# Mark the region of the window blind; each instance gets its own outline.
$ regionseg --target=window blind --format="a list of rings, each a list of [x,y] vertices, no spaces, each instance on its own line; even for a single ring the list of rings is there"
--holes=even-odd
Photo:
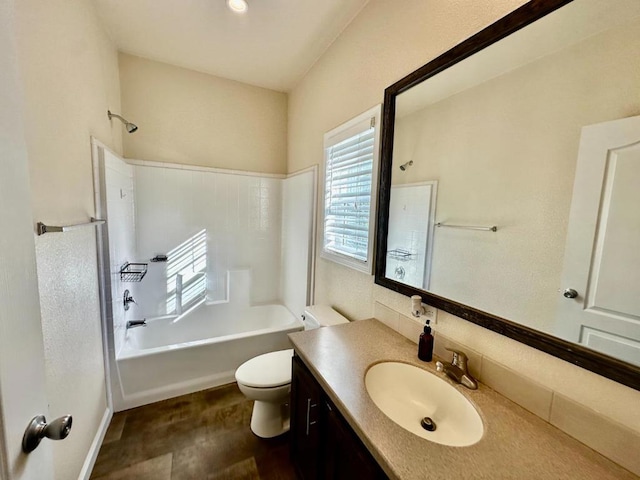
[[[351,128],[345,138],[344,132],[329,139],[325,148],[326,165],[325,178],[324,247],[326,251],[348,256],[362,262],[367,262],[369,250],[369,228],[371,205],[374,156],[375,130],[373,117]]]

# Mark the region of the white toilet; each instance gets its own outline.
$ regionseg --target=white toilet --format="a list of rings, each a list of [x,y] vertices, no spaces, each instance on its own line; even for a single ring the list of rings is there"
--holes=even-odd
[[[289,399],[291,387],[291,377],[293,349],[287,349],[257,356],[243,363],[235,372],[235,377],[239,388],[246,397],[255,401],[251,419],[251,429],[258,436],[264,438],[270,438],[283,434],[289,430]],[[314,305],[306,308],[304,316],[306,330],[350,322],[330,307],[325,305]]]

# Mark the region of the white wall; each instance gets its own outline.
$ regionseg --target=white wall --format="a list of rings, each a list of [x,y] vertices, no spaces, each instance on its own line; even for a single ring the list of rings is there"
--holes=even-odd
[[[207,265],[207,301],[217,301],[227,299],[227,270],[251,268],[253,283],[249,298],[253,304],[269,303],[280,299],[280,285],[282,178],[223,173],[202,169],[183,169],[178,165],[156,164],[152,166],[138,164],[134,166],[135,175],[137,260],[144,262],[158,254],[165,254],[202,229],[207,229],[208,260]],[[137,294],[140,309],[146,317],[165,315],[167,295],[166,263],[150,263],[148,272]]]
[[[135,135],[125,136],[124,151],[127,158],[195,165],[268,173],[286,173],[287,98],[286,94],[237,82],[190,70],[121,53],[120,58],[120,73],[122,96],[122,109],[125,117],[140,126]]]
[[[288,170],[293,171],[315,164],[322,165],[322,141],[324,133],[382,100],[385,88],[428,61],[525,2],[521,0],[494,0],[450,2],[434,0],[407,0],[398,8],[394,2],[371,0],[291,93],[289,100],[289,127]],[[640,432],[640,409],[629,407],[640,404],[640,392],[579,368],[453,316],[442,314],[436,328],[451,338],[507,365],[516,365],[525,376]],[[404,313],[409,309],[409,299],[374,284],[372,277],[333,263],[316,258],[316,302],[330,304],[353,319],[372,317],[374,300]]]
[[[117,52],[100,26],[91,0],[22,0],[16,3],[16,33],[20,67],[25,96],[25,127],[30,169],[33,215],[35,220],[54,225],[86,222],[94,213],[90,135],[96,136],[116,151],[120,150],[122,125],[118,123],[112,126],[106,116],[106,109],[119,110],[119,86]],[[46,359],[47,389],[52,417],[71,412],[75,420],[72,434],[63,442],[53,442],[56,478],[65,479],[78,478],[107,409],[106,400],[96,263],[95,228],[82,230],[61,234],[49,234],[36,238],[37,265]]]

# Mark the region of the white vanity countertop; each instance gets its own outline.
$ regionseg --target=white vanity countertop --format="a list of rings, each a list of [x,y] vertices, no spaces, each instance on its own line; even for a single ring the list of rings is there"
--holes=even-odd
[[[411,434],[386,417],[374,404],[365,389],[365,373],[371,365],[384,361],[399,361],[415,365],[430,371],[443,378],[447,378],[435,370],[435,362],[423,363],[416,357],[417,346],[373,318],[289,335],[296,351],[357,434],[391,479],[531,479],[630,480],[639,478],[571,437],[482,384],[474,391],[455,384],[457,389],[473,403],[481,415],[485,429],[483,437],[477,444],[467,447],[450,447],[434,443]]]

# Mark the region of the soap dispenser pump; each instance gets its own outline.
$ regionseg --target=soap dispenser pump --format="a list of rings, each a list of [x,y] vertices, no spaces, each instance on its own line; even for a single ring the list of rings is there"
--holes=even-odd
[[[432,361],[433,353],[434,338],[431,332],[430,322],[427,318],[423,333],[420,336],[418,344],[418,359],[425,361]]]

